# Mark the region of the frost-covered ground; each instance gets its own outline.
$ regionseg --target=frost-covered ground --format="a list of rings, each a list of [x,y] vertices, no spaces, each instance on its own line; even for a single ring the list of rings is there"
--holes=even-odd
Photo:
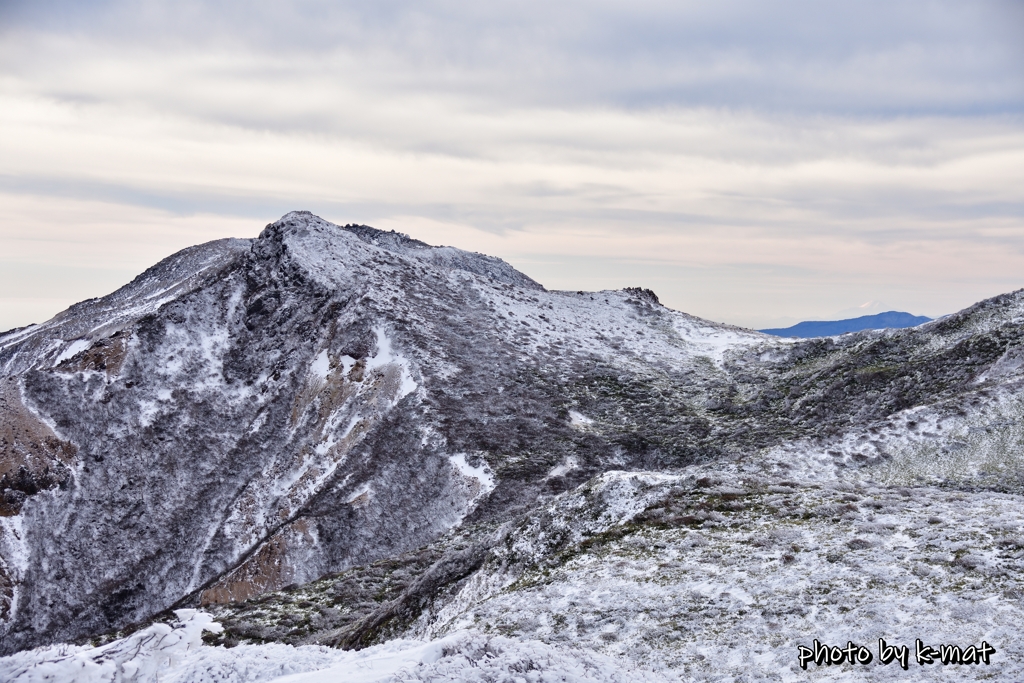
[[[669,674],[652,672],[630,665],[627,661],[583,649],[558,647],[540,642],[467,632],[431,641],[396,640],[356,652],[313,646],[294,646],[280,644],[242,645],[232,648],[204,646],[200,632],[220,629],[205,613],[181,609],[174,625],[157,624],[129,637],[98,648],[58,645],[19,653],[0,659],[0,679],[8,683],[231,683],[271,681],[278,683],[371,683],[429,681],[542,681],[626,683],[630,681],[657,683],[676,679]]]
[[[465,628],[587,648],[659,670],[664,667],[692,680],[956,680],[970,678],[1019,681],[1024,675],[1024,523],[1021,496],[927,488],[889,488],[856,481],[803,484],[791,481],[692,475],[654,480],[644,474],[609,474],[596,490],[561,502],[562,508],[505,547],[452,604],[419,624],[419,633],[434,636]],[[980,646],[983,640],[997,649],[988,666],[918,666],[912,653],[918,637],[927,645]],[[798,668],[798,646],[811,646],[815,639],[831,645],[861,644],[875,652],[872,665]],[[878,665],[878,639],[911,647],[909,671],[893,672],[898,665]],[[614,489],[614,502],[604,505],[583,502]],[[599,524],[580,520],[600,510]],[[620,521],[606,525],[608,515]]]
[[[196,633],[211,618],[200,612],[175,630],[161,624],[101,648],[51,647],[0,659],[0,680],[148,680],[146,671],[160,671],[160,681],[263,681],[287,674],[290,683],[398,681],[699,681],[1022,680],[1024,671],[1024,503],[1020,495],[929,486],[909,488],[878,485],[865,475],[821,481],[796,481],[739,471],[726,474],[695,466],[679,474],[611,472],[564,496],[505,530],[486,561],[451,597],[424,611],[399,639],[355,652],[310,645],[242,644],[232,648],[203,646]],[[815,642],[844,647],[851,641],[873,653],[867,665],[799,665],[798,648]],[[989,664],[919,664],[915,659],[915,640],[930,646],[993,646]],[[877,641],[909,648],[905,672],[897,660],[880,665]],[[154,628],[172,644],[164,656],[137,646]],[[114,664],[128,652],[141,652],[126,671],[140,676],[116,678]]]
[[[65,641],[116,638],[181,606],[206,607],[225,627],[203,657],[276,659],[290,645],[375,646],[394,638],[418,639],[407,654],[439,638],[501,638],[467,648],[519,657],[520,646],[545,658],[611,657],[619,665],[700,678],[793,674],[797,646],[811,638],[886,639],[945,638],[962,645],[989,633],[999,653],[991,665],[970,670],[1013,676],[1014,637],[1001,626],[1017,616],[1018,502],[1024,487],[1024,291],[1003,295],[919,328],[798,341],[781,340],[668,310],[651,291],[548,292],[498,259],[358,226],[339,227],[300,211],[271,224],[257,240],[217,242],[183,251],[110,296],[77,305],[46,323],[0,336],[0,653]],[[313,648],[310,668],[356,656]],[[467,653],[467,671],[487,668]],[[429,665],[457,666],[455,654]]]

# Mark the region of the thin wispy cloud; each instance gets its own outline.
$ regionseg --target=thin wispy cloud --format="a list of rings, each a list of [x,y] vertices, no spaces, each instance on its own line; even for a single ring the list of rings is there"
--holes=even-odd
[[[247,236],[289,209],[306,208],[338,222],[360,222],[503,256],[551,288],[652,286],[670,306],[716,319],[761,327],[788,318],[819,318],[873,299],[932,316],[1024,284],[1024,47],[1024,12],[1017,2],[719,3],[333,3],[10,2],[0,6],[0,203],[4,208],[0,328],[36,321],[85,296],[99,296],[174,249],[230,234]]]

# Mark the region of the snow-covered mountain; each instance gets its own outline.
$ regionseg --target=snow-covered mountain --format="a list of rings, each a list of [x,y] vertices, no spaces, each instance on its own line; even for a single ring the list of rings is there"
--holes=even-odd
[[[237,626],[227,636],[362,645],[409,627],[434,635],[428,622],[461,623],[459,593],[490,601],[484,587],[501,585],[513,561],[495,554],[498,543],[516,544],[513,519],[526,536],[533,518],[603,472],[627,470],[663,473],[642,476],[681,477],[695,470],[775,481],[832,481],[848,472],[878,471],[923,449],[968,443],[978,424],[995,425],[1021,389],[1024,292],[1004,295],[920,327],[802,341],[780,339],[670,311],[649,291],[551,292],[498,259],[359,226],[337,226],[300,211],[268,226],[256,240],[222,240],[186,250],[166,259],[114,294],[78,304],[46,323],[0,334],[0,614],[3,652],[97,634],[142,622],[170,608],[206,605]],[[293,628],[294,610],[270,620],[250,617],[259,595],[328,576],[359,577],[358,583],[337,589],[315,624]],[[960,469],[972,487],[1012,489],[1015,479],[989,466]]]

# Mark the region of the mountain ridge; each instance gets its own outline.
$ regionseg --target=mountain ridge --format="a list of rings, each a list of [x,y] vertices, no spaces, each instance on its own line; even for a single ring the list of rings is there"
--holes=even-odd
[[[609,458],[625,464],[637,460],[604,437],[575,430],[551,403],[551,380],[536,374],[539,357],[558,358],[552,316],[593,322],[607,300],[638,330],[667,314],[646,298],[611,292],[594,295],[549,293],[490,258],[444,248],[428,259],[379,247],[307,213],[291,213],[249,242],[218,242],[178,253],[109,297],[77,305],[43,325],[0,337],[0,365],[17,386],[23,407],[46,436],[11,448],[50,453],[40,462],[8,457],[14,473],[5,491],[13,521],[35,525],[27,537],[10,528],[4,535],[8,604],[4,648],[23,647],[45,638],[66,638],[136,620],[196,593],[203,600],[234,599],[418,546],[470,514],[489,515],[582,482]],[[645,344],[607,330],[589,338],[591,350],[605,356]],[[577,451],[579,464],[550,480],[544,474]],[[49,472],[72,450],[69,475],[53,483]],[[496,490],[487,490],[488,468],[504,463]],[[126,556],[86,540],[100,532]],[[467,390],[488,400],[483,404],[464,401]],[[668,356],[684,358],[685,351],[667,346]],[[418,349],[415,365],[401,349]],[[424,374],[435,384],[423,393]],[[548,297],[548,307],[540,310],[538,296]],[[677,313],[685,323],[704,325]]]
[[[833,339],[783,340],[666,309],[649,290],[551,292],[500,260],[361,226],[337,226],[306,212],[292,212],[271,224],[254,240],[219,241],[184,250],[158,264],[110,296],[78,304],[46,323],[0,335],[2,457],[0,461],[0,629],[3,652],[102,633],[145,620],[173,606],[237,604],[287,586],[397,558],[463,533],[471,546],[497,524],[525,515],[610,471],[754,466],[773,476],[811,477],[885,463],[898,443],[942,433],[955,416],[987,409],[1021,388],[1024,291],[1003,295],[915,329],[858,332]]]
[[[924,316],[915,316],[909,313],[894,311],[888,311],[849,319],[830,321],[804,321],[786,328],[774,328],[758,330],[763,333],[781,337],[810,338],[832,336],[867,330],[890,329],[898,329],[917,326],[933,320]]]

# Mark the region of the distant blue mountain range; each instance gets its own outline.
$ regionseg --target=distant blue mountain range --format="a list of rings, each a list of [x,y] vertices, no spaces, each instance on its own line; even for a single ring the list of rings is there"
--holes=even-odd
[[[765,329],[759,331],[773,336],[807,338],[830,336],[870,329],[900,328],[913,327],[932,320],[923,316],[915,316],[904,312],[890,311],[872,315],[864,316],[851,319],[835,321],[805,321],[787,328]]]

